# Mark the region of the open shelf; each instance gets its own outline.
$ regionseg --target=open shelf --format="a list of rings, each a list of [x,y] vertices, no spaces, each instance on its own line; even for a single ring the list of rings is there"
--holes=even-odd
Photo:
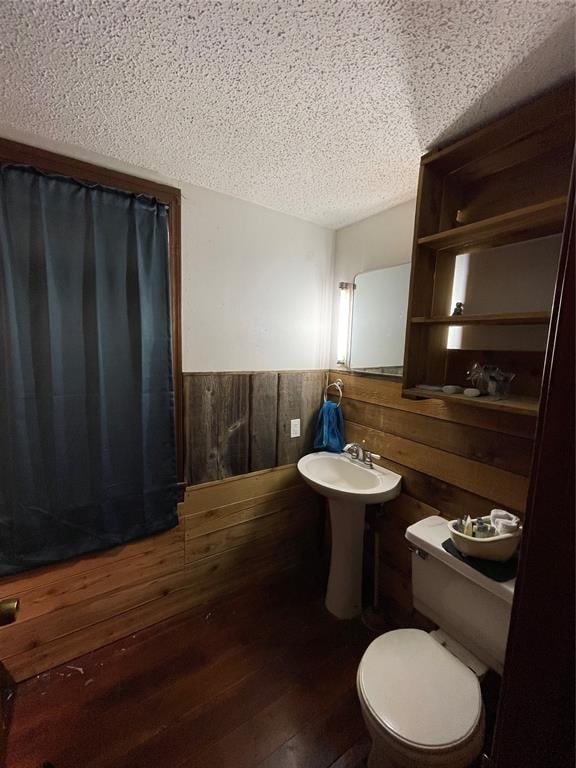
[[[473,315],[443,316],[427,317],[415,317],[411,318],[411,323],[422,325],[535,325],[548,324],[550,320],[550,312],[526,312],[524,313],[508,313]]]
[[[534,416],[538,414],[539,403],[538,399],[529,397],[519,396],[510,396],[504,399],[499,399],[494,396],[487,395],[473,398],[466,397],[462,394],[449,395],[442,392],[423,390],[417,387],[414,387],[403,390],[403,396],[410,398],[414,398],[439,399],[463,405],[469,405],[507,412],[515,413],[525,415]]]
[[[567,196],[560,196],[552,199],[458,227],[418,238],[418,245],[430,247],[435,250],[461,249],[476,250],[534,238],[557,233],[562,231]]]
[[[434,399],[437,407],[450,402],[461,412],[474,408],[535,418],[538,412],[546,332],[549,322],[554,264],[560,237],[539,240],[563,231],[575,136],[574,80],[569,81],[498,118],[449,145],[428,153],[421,161],[417,200],[402,395],[407,398]],[[488,396],[472,398],[419,388],[421,384],[443,384],[466,385],[466,372],[474,362],[484,366],[493,366],[514,375],[512,395],[504,399]],[[466,329],[460,341],[462,349],[448,348],[450,328]],[[465,301],[465,315],[450,316],[455,301]],[[466,270],[460,269],[459,254],[471,254]],[[489,253],[492,249],[516,244],[515,248]]]

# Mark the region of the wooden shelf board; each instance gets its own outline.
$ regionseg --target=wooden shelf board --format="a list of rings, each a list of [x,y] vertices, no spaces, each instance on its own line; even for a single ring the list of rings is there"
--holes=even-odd
[[[418,238],[418,245],[427,246],[436,250],[444,250],[460,248],[474,249],[497,246],[510,242],[534,238],[562,231],[567,196],[561,196],[538,204],[529,206],[448,230]]]
[[[527,325],[548,324],[550,320],[550,312],[526,312],[524,313],[507,313],[476,315],[443,316],[429,317],[412,317],[410,323],[424,325]]]
[[[462,394],[449,395],[442,392],[423,390],[415,387],[403,389],[403,396],[410,398],[427,398],[440,399],[450,402],[501,411],[533,416],[538,415],[539,402],[536,398],[517,396],[513,396],[503,399],[497,399],[496,397],[487,395],[474,398],[467,397]]]
[[[460,139],[450,144],[427,153],[422,159],[422,165],[430,165],[440,172],[453,172],[467,163],[490,154],[496,149],[502,148],[531,134],[543,132],[559,116],[568,115],[572,121],[575,97],[574,78],[543,95],[522,105],[516,106],[507,114]]]

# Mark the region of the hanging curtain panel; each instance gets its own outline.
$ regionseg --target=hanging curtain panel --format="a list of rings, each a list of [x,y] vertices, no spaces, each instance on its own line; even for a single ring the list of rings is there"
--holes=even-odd
[[[174,427],[174,393],[171,356],[167,207],[151,198],[83,184],[66,177],[45,175],[26,166],[1,165],[0,170],[0,576],[110,547],[176,526],[177,481]]]

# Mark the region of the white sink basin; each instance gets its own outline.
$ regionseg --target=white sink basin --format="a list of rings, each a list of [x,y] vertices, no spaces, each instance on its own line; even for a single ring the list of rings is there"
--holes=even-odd
[[[396,498],[401,492],[401,475],[376,466],[372,468],[343,454],[320,452],[307,455],[300,459],[297,466],[301,475],[310,486],[328,499],[331,527],[331,550],[330,569],[326,597],[326,608],[340,619],[350,619],[361,613],[363,554],[366,504],[377,504]]]
[[[399,495],[402,476],[377,466],[371,468],[344,455],[325,452],[320,452],[303,456],[298,463],[298,470],[309,485],[322,495],[335,499],[347,499],[365,504],[374,504],[391,500]]]

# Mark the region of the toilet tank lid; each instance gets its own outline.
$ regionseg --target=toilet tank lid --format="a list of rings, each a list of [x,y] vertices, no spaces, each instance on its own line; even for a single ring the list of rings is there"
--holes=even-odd
[[[412,545],[434,557],[447,565],[481,587],[505,600],[508,603],[512,605],[516,578],[503,582],[496,582],[455,557],[442,548],[442,543],[450,537],[447,521],[439,516],[430,516],[408,527],[405,534],[406,538]]]

